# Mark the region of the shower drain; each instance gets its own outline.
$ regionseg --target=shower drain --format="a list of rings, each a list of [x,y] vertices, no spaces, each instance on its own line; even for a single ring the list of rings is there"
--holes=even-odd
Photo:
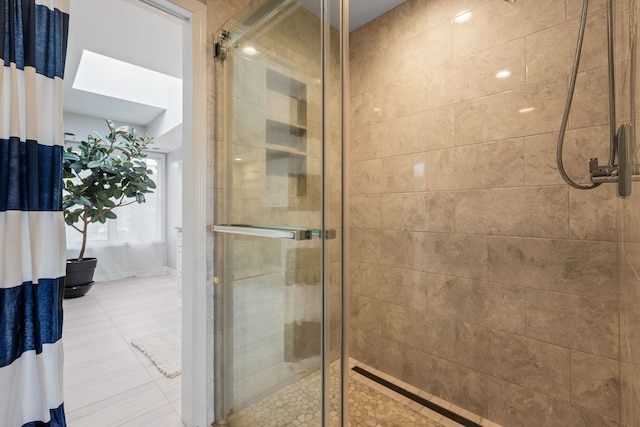
[[[440,406],[409,391],[386,380],[364,369],[357,366],[353,366],[352,370],[389,389],[401,395],[410,399],[415,402],[440,414],[466,427],[482,427],[481,425],[462,416],[454,412]]]

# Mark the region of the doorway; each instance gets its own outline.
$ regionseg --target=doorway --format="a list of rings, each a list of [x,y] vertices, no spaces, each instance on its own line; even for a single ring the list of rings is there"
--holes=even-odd
[[[206,84],[205,77],[205,48],[204,31],[206,19],[206,7],[200,2],[193,0],[176,0],[171,2],[167,1],[157,1],[158,5],[186,18],[182,28],[183,36],[179,48],[180,55],[184,55],[183,68],[185,77],[184,90],[185,95],[182,110],[185,119],[181,130],[177,132],[187,144],[182,148],[183,155],[182,164],[185,171],[182,187],[186,189],[183,199],[185,204],[189,203],[189,209],[183,217],[184,221],[190,223],[183,228],[183,253],[186,260],[183,264],[188,271],[182,275],[182,282],[186,284],[181,303],[194,309],[184,312],[183,327],[186,336],[183,354],[184,367],[182,376],[183,386],[183,394],[190,397],[182,400],[182,417],[188,425],[207,425],[206,394],[199,391],[206,389],[205,385],[200,386],[199,381],[203,376],[194,374],[205,370],[206,355],[192,349],[200,343],[205,346],[204,339],[198,338],[206,335],[204,321],[194,321],[194,317],[200,314],[206,315],[206,299],[193,296],[204,291],[206,277],[205,240],[199,238],[205,226],[205,205],[193,202],[204,198],[206,185],[205,181],[206,157],[203,153],[205,149],[206,99],[194,99],[193,92],[204,93]],[[154,17],[165,13],[134,0],[128,0],[128,3],[143,7]],[[138,32],[149,31],[143,26],[129,26],[128,37],[135,37]],[[130,51],[130,44],[122,50]],[[94,22],[93,18],[89,17],[88,22]],[[169,231],[164,231],[163,239]],[[207,381],[203,378],[202,385]]]

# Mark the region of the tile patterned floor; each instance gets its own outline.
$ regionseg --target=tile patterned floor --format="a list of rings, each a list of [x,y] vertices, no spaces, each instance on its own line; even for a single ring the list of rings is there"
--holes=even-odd
[[[150,426],[159,427],[183,427],[180,418],[181,376],[170,379],[163,376],[145,355],[130,345],[131,338],[157,329],[180,323],[181,311],[176,293],[176,279],[172,275],[151,276],[96,284],[85,297],[64,300],[64,325],[63,336],[65,352],[65,373],[64,377],[65,407],[69,427],[113,427],[117,426],[138,427]]]

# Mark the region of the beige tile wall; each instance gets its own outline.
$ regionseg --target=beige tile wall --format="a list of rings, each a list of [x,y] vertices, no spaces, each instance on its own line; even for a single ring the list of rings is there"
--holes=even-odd
[[[621,423],[619,281],[637,277],[632,267],[618,275],[615,187],[606,185],[589,192],[570,189],[557,173],[555,148],[567,91],[582,0],[517,0],[514,5],[502,0],[411,0],[351,34],[351,139],[350,188],[352,335],[351,356],[504,426],[616,426]],[[583,183],[588,177],[587,160],[592,157],[608,160],[608,134],[605,0],[591,1],[584,52],[564,149],[567,173]],[[626,312],[630,349],[623,356],[626,391],[637,398],[640,372],[633,358],[640,349],[636,327],[640,309],[629,306]],[[452,23],[453,16],[470,10],[473,18],[462,24]],[[494,76],[500,70],[510,70],[511,76],[501,80]]]
[[[640,185],[634,183],[631,197],[626,199],[619,199],[617,207],[618,221],[618,239],[620,282],[620,301],[621,305],[620,318],[620,354],[621,362],[620,366],[621,388],[621,421],[624,427],[640,427],[640,335],[638,326],[640,322],[640,277],[638,273],[640,265],[640,223],[638,213],[640,209]],[[632,103],[630,97],[630,74],[625,74],[618,82],[618,88],[619,110],[626,121],[629,117]],[[615,15],[618,20],[628,23],[631,15],[625,7]],[[616,53],[620,58],[626,58],[630,55],[626,46],[620,46]],[[636,1],[631,1],[628,5],[637,11],[638,6]]]
[[[620,320],[620,355],[621,359],[620,372],[622,386],[621,395],[621,416],[624,426],[635,427],[640,426],[640,361],[640,330],[638,326],[640,322],[640,277],[638,273],[640,265],[640,240],[638,214],[640,207],[640,185],[634,183],[631,198],[619,201],[618,206],[619,221],[621,225],[618,240],[620,255],[620,299],[621,303]]]

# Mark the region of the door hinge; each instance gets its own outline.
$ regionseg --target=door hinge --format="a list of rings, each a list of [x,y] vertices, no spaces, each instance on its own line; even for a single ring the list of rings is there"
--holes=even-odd
[[[219,32],[215,42],[214,43],[214,58],[221,60],[225,60],[228,54],[227,51],[227,41],[231,39],[231,33],[228,31],[223,29],[219,31]]]

